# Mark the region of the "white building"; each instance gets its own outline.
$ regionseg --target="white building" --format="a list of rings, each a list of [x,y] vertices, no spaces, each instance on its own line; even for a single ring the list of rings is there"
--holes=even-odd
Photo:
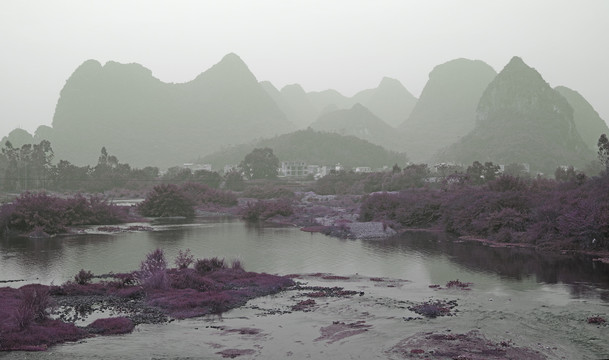
[[[355,173],[370,173],[372,172],[372,168],[370,167],[356,167],[355,169]]]
[[[305,177],[309,175],[309,171],[307,163],[303,161],[281,161],[281,167],[279,170],[279,175],[286,177]]]
[[[182,167],[188,169],[189,169],[193,172],[201,170],[212,171],[212,169],[211,164],[200,164],[188,163],[184,163]]]
[[[226,174],[232,171],[237,169],[239,167],[236,165],[225,165],[223,169],[223,173]]]

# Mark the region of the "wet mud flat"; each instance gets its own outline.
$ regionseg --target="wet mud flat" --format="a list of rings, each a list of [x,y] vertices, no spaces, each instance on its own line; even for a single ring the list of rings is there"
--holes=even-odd
[[[459,283],[465,286],[449,286],[445,284],[419,284],[405,280],[324,274],[290,275],[296,284],[292,289],[250,300],[245,305],[222,314],[179,320],[163,324],[139,324],[131,334],[88,338],[78,342],[55,346],[43,353],[12,352],[0,354],[0,358],[13,359],[29,358],[74,359],[104,358],[163,359],[221,359],[226,358],[249,359],[307,359],[356,359],[600,359],[609,357],[609,326],[605,323],[589,323],[588,319],[600,316],[607,318],[609,307],[601,301],[579,300],[553,302],[547,298],[528,298],[525,293],[507,293],[477,289],[475,284]]]

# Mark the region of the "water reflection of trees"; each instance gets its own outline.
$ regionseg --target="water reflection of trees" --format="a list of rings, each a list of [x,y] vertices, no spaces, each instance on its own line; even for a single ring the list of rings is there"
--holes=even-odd
[[[402,236],[382,241],[368,242],[367,246],[388,248],[392,251],[417,252],[427,256],[448,255],[452,261],[470,270],[491,273],[504,277],[518,280],[531,276],[535,276],[537,281],[550,284],[561,283],[569,284],[572,294],[577,297],[597,291],[590,284],[600,288],[609,290],[609,265],[598,262],[593,262],[591,256],[575,254],[562,254],[538,252],[532,249],[514,248],[499,248],[486,246],[473,242],[463,242],[442,232],[411,232]],[[605,290],[600,296],[609,297]]]

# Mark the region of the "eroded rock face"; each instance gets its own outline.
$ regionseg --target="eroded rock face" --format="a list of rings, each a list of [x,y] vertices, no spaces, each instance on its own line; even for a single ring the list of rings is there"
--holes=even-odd
[[[592,106],[581,94],[576,91],[563,86],[559,86],[554,89],[566,98],[569,104],[574,109],[573,118],[577,130],[582,138],[592,151],[596,152],[598,150],[597,143],[601,134],[609,134],[609,129],[606,122],[601,118],[597,112]]]
[[[582,167],[595,157],[579,135],[573,120],[573,109],[564,97],[550,87],[536,70],[528,66],[519,57],[514,57],[487,87],[479,101],[476,113],[476,128],[458,142],[439,152],[435,158],[469,164],[475,161],[491,161],[498,164],[529,163],[531,170],[551,173],[560,165],[569,165]]]

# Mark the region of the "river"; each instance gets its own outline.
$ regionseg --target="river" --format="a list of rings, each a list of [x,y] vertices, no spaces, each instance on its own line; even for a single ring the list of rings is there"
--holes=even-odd
[[[0,281],[15,287],[31,282],[59,284],[72,279],[81,268],[98,274],[136,270],[146,253],[157,248],[163,249],[169,261],[173,261],[178,251],[189,249],[196,258],[217,257],[240,260],[246,270],[276,274],[328,273],[345,276],[353,275],[408,280],[410,292],[420,293],[413,298],[425,298],[434,295],[428,287],[432,284],[442,285],[451,280],[471,281],[474,291],[460,302],[500,299],[514,303],[516,298],[524,302],[520,307],[533,309],[539,306],[556,306],[548,315],[564,312],[575,305],[580,316],[596,313],[607,315],[609,300],[609,266],[595,261],[589,256],[546,254],[527,249],[494,248],[470,242],[461,242],[443,233],[415,232],[387,240],[347,240],[303,232],[293,227],[252,226],[232,218],[200,219],[193,223],[170,222],[153,224],[154,231],[102,233],[93,228],[82,229],[86,234],[59,236],[49,239],[6,238],[0,240]],[[125,356],[125,352],[108,352],[115,345],[99,345],[130,341],[134,351],[155,336],[178,337],[194,319],[168,325],[142,326],[133,334],[121,337],[91,339],[83,344],[68,344],[54,347],[58,358],[76,354]],[[584,340],[571,340],[574,344],[563,350],[572,354],[585,350],[588,345],[578,343]],[[588,355],[604,355],[609,350],[593,341]],[[183,344],[176,347],[179,356],[193,356]],[[600,334],[584,336],[605,336],[609,327],[601,327]],[[154,352],[147,357],[162,356]],[[259,348],[256,354],[265,354]],[[249,318],[245,315],[233,318]],[[565,334],[570,340],[573,335]],[[192,345],[197,341],[187,341]]]

